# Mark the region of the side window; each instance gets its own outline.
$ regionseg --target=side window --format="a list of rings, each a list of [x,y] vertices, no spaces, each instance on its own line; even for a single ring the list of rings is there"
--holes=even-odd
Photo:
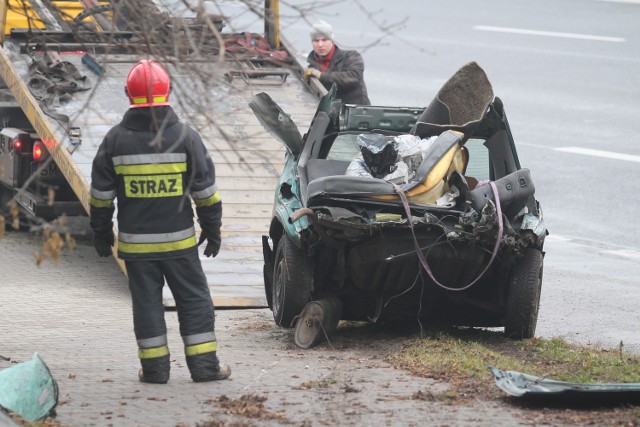
[[[352,133],[348,134],[341,134],[336,137],[332,145],[330,150],[327,154],[327,159],[336,160],[351,161],[360,152],[360,148],[356,140],[357,136],[357,133]]]
[[[473,177],[480,181],[490,179],[490,169],[491,171],[488,148],[484,145],[485,139],[474,139],[472,138],[467,141],[465,145],[469,153],[469,163],[468,163],[465,175]]]

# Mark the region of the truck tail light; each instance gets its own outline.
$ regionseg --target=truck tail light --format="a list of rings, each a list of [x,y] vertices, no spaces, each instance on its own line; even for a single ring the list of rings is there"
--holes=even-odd
[[[38,141],[36,141],[33,146],[33,160],[37,162],[45,158],[44,148],[42,142]]]
[[[13,141],[13,150],[16,151],[20,151],[23,149],[24,145],[23,141],[19,139],[17,139]]]

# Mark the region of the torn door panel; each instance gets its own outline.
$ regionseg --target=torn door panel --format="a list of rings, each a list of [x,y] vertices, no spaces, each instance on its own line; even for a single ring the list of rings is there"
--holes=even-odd
[[[569,402],[578,402],[594,404],[628,403],[635,402],[640,403],[640,383],[576,383],[560,381],[543,377],[531,375],[514,371],[502,370],[493,367],[489,368],[495,379],[496,385],[511,396],[538,399],[545,399],[556,403]]]

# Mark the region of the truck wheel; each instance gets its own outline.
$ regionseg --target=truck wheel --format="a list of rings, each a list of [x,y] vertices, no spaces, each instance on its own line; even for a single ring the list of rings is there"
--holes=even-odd
[[[273,273],[272,309],[275,322],[278,326],[290,328],[295,317],[300,314],[303,309],[311,299],[312,270],[310,261],[285,233],[279,241],[276,252]]]
[[[508,291],[504,333],[509,338],[520,340],[534,338],[538,314],[543,272],[543,254],[539,249],[527,248],[522,258],[518,260],[512,269],[510,278]]]
[[[10,215],[10,210],[9,203],[13,197],[13,193],[8,189],[1,184],[0,185],[0,216],[3,216],[5,223],[0,225],[0,227],[5,227],[6,230],[11,229],[12,219]]]

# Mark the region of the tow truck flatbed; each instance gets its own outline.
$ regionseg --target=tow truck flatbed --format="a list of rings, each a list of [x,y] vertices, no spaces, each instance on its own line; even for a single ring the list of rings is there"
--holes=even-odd
[[[216,179],[223,202],[223,242],[219,257],[213,259],[200,257],[217,307],[266,307],[261,268],[262,252],[261,236],[269,227],[275,182],[283,166],[284,156],[283,147],[266,135],[248,105],[253,95],[264,90],[295,114],[292,118],[302,126],[307,126],[314,115],[317,99],[300,77],[295,55],[289,54],[294,61],[286,66],[264,65],[252,58],[232,56],[200,55],[158,58],[170,72],[173,89],[170,102],[180,117],[199,131],[216,164]],[[84,78],[89,90],[73,93],[70,99],[56,103],[53,116],[36,98],[30,87],[33,59],[43,59],[44,53],[29,46],[22,32],[17,32],[15,37],[5,37],[0,54],[0,75],[43,142],[84,208],[88,213],[91,164],[103,137],[109,129],[120,121],[129,104],[123,89],[127,74],[133,65],[143,57],[139,54],[117,53],[115,48],[91,52],[91,44],[85,43],[84,50],[67,50],[66,41],[48,44],[45,48],[56,51],[60,61],[72,64]],[[98,69],[84,61],[87,53],[99,65]],[[68,123],[57,119],[61,115],[68,116]],[[282,41],[285,51],[288,45]]]

